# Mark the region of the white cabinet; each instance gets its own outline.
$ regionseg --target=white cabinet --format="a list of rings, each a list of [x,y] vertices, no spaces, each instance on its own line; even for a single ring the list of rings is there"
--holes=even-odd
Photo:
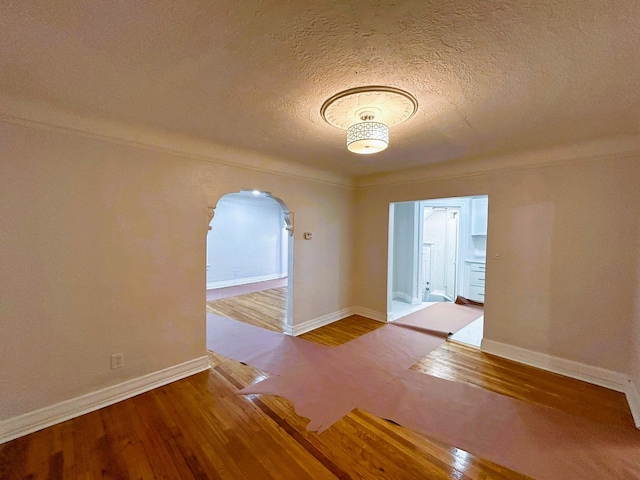
[[[487,235],[488,204],[488,197],[482,198],[474,198],[471,202],[471,235]]]
[[[465,292],[468,299],[484,303],[485,278],[486,266],[484,262],[477,262],[467,261],[465,264]]]

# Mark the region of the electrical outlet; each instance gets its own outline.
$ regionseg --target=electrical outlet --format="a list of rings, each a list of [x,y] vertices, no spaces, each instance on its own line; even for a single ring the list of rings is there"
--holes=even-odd
[[[121,353],[117,354],[113,354],[111,357],[111,369],[117,369],[123,367],[123,355],[124,354]]]

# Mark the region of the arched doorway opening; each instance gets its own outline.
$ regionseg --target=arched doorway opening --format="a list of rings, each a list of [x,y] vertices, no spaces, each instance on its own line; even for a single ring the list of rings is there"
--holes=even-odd
[[[243,190],[227,194],[220,198],[215,207],[209,207],[209,228],[207,236],[206,262],[207,312],[214,315],[220,315],[279,332],[291,331],[292,322],[293,236],[293,215],[283,201],[270,193],[257,190]]]

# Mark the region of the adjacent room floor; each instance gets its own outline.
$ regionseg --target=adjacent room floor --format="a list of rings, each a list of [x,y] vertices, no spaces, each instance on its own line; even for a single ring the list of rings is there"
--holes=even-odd
[[[480,348],[483,336],[484,324],[484,318],[483,316],[466,327],[449,337],[449,340],[465,344],[473,347]]]
[[[241,285],[207,290],[206,295],[207,302],[217,300],[223,298],[234,297],[245,294],[275,288],[287,287],[288,283],[288,277],[278,279],[252,283]]]
[[[207,291],[207,301],[206,308],[207,312],[231,318],[256,325],[264,328],[280,332],[284,332],[287,314],[287,278],[274,280],[212,290]]]

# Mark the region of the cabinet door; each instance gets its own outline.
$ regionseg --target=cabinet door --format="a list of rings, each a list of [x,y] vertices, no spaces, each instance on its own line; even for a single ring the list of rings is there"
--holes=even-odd
[[[488,202],[488,198],[479,198],[475,199],[472,199],[472,206],[471,211],[472,215],[471,222],[471,235],[487,235]]]

